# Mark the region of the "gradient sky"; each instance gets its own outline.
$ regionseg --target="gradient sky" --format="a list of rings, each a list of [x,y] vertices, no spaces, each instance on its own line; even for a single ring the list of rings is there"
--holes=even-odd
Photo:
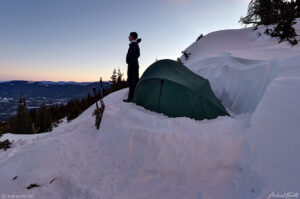
[[[206,34],[212,31],[236,28],[242,28],[238,21],[241,16],[246,14],[247,7],[250,0],[0,0],[0,81],[11,80],[31,80],[38,81],[42,80],[61,81],[97,81],[101,75],[107,81],[111,75],[113,68],[119,67],[126,76],[127,68],[125,58],[128,48],[128,36],[131,31],[136,31],[142,39],[140,46],[141,51],[140,64],[140,75],[152,63],[157,59],[175,59],[181,55],[181,51],[188,47],[201,33]]]

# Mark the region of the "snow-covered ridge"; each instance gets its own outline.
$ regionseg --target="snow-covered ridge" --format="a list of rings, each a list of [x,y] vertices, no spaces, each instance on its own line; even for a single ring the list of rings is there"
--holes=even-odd
[[[92,115],[94,104],[71,123],[64,122],[50,133],[25,139],[21,136],[4,135],[1,139],[9,138],[13,140],[13,148],[6,152],[0,151],[0,193],[11,194],[32,194],[36,198],[114,198],[118,199],[151,198],[170,198],[213,199],[224,198],[228,199],[267,198],[273,193],[283,194],[289,192],[299,193],[300,181],[300,149],[299,145],[300,133],[300,100],[300,50],[299,46],[292,47],[287,43],[278,44],[277,39],[266,37],[257,37],[258,31],[264,31],[262,26],[256,32],[251,29],[229,30],[215,32],[207,35],[186,49],[192,54],[185,65],[193,71],[209,80],[215,93],[231,113],[231,117],[222,117],[212,120],[197,121],[187,118],[170,118],[144,109],[131,103],[123,103],[122,99],[126,97],[128,90],[125,89],[107,96],[104,100],[106,108],[99,132],[95,129]],[[35,183],[43,186],[27,190],[26,186]]]

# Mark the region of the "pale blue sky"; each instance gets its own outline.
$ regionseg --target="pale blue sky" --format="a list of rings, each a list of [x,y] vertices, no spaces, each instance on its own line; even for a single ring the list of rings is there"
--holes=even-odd
[[[156,59],[175,59],[180,56],[180,52],[189,46],[201,33],[206,34],[212,31],[225,29],[242,28],[238,21],[241,16],[246,14],[248,0],[105,0],[0,0],[0,80],[41,80],[64,81],[97,81],[100,75],[108,80],[114,67],[119,67],[125,74],[127,69],[125,58],[128,47],[128,34],[132,31],[136,31],[142,39],[140,46],[141,50],[140,65],[140,75]]]

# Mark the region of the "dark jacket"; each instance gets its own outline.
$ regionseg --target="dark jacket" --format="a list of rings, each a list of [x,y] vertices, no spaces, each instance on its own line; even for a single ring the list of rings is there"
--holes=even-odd
[[[127,79],[129,87],[130,86],[136,86],[137,83],[139,79],[139,66],[138,59],[140,55],[140,51],[138,43],[141,41],[139,40],[136,42],[132,42],[129,44],[129,48],[126,57],[126,62],[128,65],[127,75],[128,79]]]

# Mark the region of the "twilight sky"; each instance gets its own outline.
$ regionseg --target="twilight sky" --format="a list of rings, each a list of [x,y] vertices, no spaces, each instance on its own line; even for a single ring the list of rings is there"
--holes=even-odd
[[[113,68],[119,67],[126,76],[127,68],[125,58],[128,48],[128,36],[131,31],[136,31],[142,39],[140,46],[141,51],[140,64],[140,76],[147,67],[157,59],[175,59],[181,55],[181,51],[188,47],[201,33],[205,35],[210,32],[223,29],[242,28],[238,21],[241,16],[246,14],[247,7],[250,0],[0,0],[0,81],[11,80],[32,80],[37,81],[41,80],[62,81],[97,81],[101,75],[107,81],[111,75]]]

